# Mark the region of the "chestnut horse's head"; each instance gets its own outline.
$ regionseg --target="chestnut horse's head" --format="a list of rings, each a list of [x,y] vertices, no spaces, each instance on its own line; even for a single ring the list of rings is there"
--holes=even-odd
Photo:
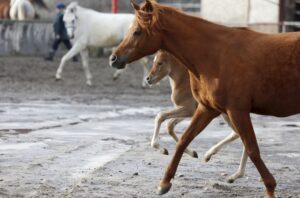
[[[159,11],[156,2],[148,0],[140,6],[136,4],[131,0],[131,4],[135,10],[135,18],[123,40],[111,56],[110,59],[110,65],[115,68],[120,69],[125,68],[126,64],[130,63],[143,57],[154,53],[161,48],[162,38],[160,34],[156,31],[158,28],[158,19]]]
[[[171,70],[171,63],[169,62],[170,58],[168,53],[162,50],[159,50],[156,55],[154,59],[153,65],[151,71],[150,71],[148,76],[147,76],[146,80],[149,85],[155,84],[162,80],[162,79],[170,74]]]

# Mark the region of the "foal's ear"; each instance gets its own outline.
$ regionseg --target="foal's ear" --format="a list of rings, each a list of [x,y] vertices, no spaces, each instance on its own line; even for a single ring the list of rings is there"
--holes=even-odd
[[[139,11],[140,10],[140,6],[133,1],[135,0],[131,0],[131,6],[137,11]]]
[[[146,0],[145,9],[145,11],[149,12],[153,12],[153,6],[151,1],[150,0]]]

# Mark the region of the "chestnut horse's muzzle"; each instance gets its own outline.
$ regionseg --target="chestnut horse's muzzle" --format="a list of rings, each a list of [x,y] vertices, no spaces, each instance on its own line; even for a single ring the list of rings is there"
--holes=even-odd
[[[124,69],[126,65],[127,61],[127,59],[128,59],[126,55],[124,56],[118,56],[114,54],[112,54],[109,59],[109,63],[111,67],[118,69]]]

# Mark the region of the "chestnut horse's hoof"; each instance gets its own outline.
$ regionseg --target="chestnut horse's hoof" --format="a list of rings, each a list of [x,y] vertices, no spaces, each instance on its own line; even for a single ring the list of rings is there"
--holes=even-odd
[[[161,153],[165,155],[169,155],[168,150],[164,148],[162,148],[161,151]]]
[[[157,190],[157,195],[162,195],[168,193],[171,188],[172,184],[170,183],[166,185],[163,185],[161,183]]]
[[[275,196],[274,192],[270,192],[266,191],[265,196],[265,198],[275,198]]]

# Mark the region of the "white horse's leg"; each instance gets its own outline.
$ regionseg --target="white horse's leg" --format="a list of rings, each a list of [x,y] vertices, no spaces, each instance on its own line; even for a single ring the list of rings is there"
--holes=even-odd
[[[60,80],[61,79],[61,75],[63,70],[63,68],[66,62],[67,61],[74,57],[76,55],[83,50],[84,50],[85,47],[78,44],[76,44],[66,53],[68,54],[65,54],[61,60],[60,64],[58,68],[55,76],[57,80]]]
[[[174,118],[176,119],[172,119],[168,122],[167,126],[167,130],[170,136],[174,138],[173,139],[177,142],[178,142],[178,138],[174,131],[175,126],[183,120],[185,119],[182,118]],[[197,158],[198,158],[198,155],[196,151],[190,150],[188,147],[185,151],[185,153],[186,153],[192,157]]]
[[[86,77],[86,83],[88,86],[92,86],[92,77],[91,73],[89,69],[89,53],[87,49],[83,50],[80,52],[82,60],[83,67]]]
[[[15,1],[12,0],[10,1],[12,1],[11,4],[11,5],[9,13],[11,19],[13,20],[17,20],[18,18],[17,14],[18,16],[18,6],[17,6]]]
[[[24,1],[18,1],[18,20],[24,20],[26,19],[27,11],[26,5]]]
[[[248,155],[245,149],[245,147],[243,147],[243,152],[240,162],[239,168],[238,168],[237,172],[230,176],[229,177],[227,180],[229,183],[233,183],[236,179],[243,177],[245,172],[246,164],[248,157]]]
[[[184,108],[183,107],[179,107],[168,111],[158,113],[155,119],[155,126],[153,136],[151,142],[151,147],[161,150],[163,154],[168,154],[168,153],[167,149],[163,148],[162,149],[160,148],[159,139],[159,133],[161,125],[166,119],[175,118],[180,118],[191,117],[193,113],[192,113]]]
[[[205,162],[208,162],[211,158],[211,156],[215,154],[224,146],[239,138],[239,135],[234,132],[233,130],[233,132],[221,141],[208,150],[204,156]]]

